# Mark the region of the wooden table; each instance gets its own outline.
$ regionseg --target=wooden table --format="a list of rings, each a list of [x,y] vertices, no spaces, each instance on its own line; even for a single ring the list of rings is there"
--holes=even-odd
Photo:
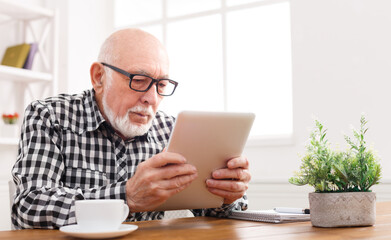
[[[118,239],[138,239],[149,240],[184,239],[188,240],[193,239],[205,240],[228,239],[298,239],[302,240],[309,239],[375,239],[391,239],[391,202],[382,202],[377,204],[377,217],[375,226],[369,227],[339,228],[320,228],[312,227],[310,222],[301,222],[278,224],[274,224],[237,220],[203,217],[148,221],[132,223],[139,226],[138,230]],[[39,239],[73,239],[58,230],[47,230],[33,229],[28,230],[0,231],[0,239],[26,239],[30,240]]]

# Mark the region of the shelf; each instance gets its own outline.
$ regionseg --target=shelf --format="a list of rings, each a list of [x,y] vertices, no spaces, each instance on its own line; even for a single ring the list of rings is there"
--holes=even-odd
[[[51,82],[53,78],[52,74],[40,72],[18,68],[0,65],[0,80],[8,81],[21,82],[29,83],[38,82]]]
[[[6,138],[0,137],[0,146],[17,146],[19,141],[19,139],[17,138]]]
[[[9,84],[13,99],[8,96],[2,96],[1,100],[4,106],[1,110],[4,111],[5,105],[10,104],[14,111],[20,114],[24,112],[25,104],[32,100],[42,98],[49,88],[51,96],[55,90],[56,76],[55,71],[57,68],[57,52],[55,46],[57,49],[58,32],[56,31],[57,27],[57,18],[55,10],[39,6],[34,6],[28,1],[0,0],[0,22],[1,26],[8,25],[5,32],[9,38],[5,38],[5,42],[9,42],[7,46],[0,45],[4,50],[10,45],[16,44],[22,42],[39,42],[39,47],[38,51],[42,61],[39,71],[0,65],[0,85],[9,82],[15,84]],[[11,138],[4,137],[0,137],[0,148],[1,146],[0,156],[2,156],[2,151],[8,147],[12,147],[12,151],[14,151],[13,147],[17,147],[19,141],[17,137],[13,138],[17,134],[3,134],[3,129],[1,136],[11,136]],[[29,85],[35,83],[43,83],[32,87]],[[48,53],[39,50],[46,49]],[[41,5],[46,6],[42,1]]]
[[[33,20],[43,18],[47,18],[52,17],[54,16],[54,12],[50,10],[41,7],[18,3],[8,0],[0,0],[0,15],[4,15],[16,20]]]

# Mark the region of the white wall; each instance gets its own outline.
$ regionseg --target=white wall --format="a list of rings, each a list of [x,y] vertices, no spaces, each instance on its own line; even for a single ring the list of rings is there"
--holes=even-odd
[[[330,141],[341,144],[341,148],[345,148],[342,131],[351,135],[350,124],[359,127],[360,114],[364,112],[367,116],[369,129],[367,137],[368,143],[373,143],[381,157],[385,178],[391,181],[391,153],[387,151],[391,143],[391,127],[391,112],[387,103],[391,102],[391,94],[387,93],[391,86],[391,44],[391,31],[386,30],[391,24],[391,16],[388,11],[391,7],[391,1],[385,0],[372,1],[360,0],[292,0],[292,36],[293,88],[294,137],[292,145],[256,148],[252,147],[246,150],[253,160],[253,167],[257,169],[255,179],[259,180],[274,178],[280,179],[287,178],[299,163],[298,153],[303,153],[305,143],[309,136],[309,130],[314,124],[312,116],[316,116],[326,124]]]
[[[81,1],[75,0],[69,0],[65,1],[57,0],[48,0],[47,5],[58,9],[60,18],[59,28],[60,30],[59,84],[59,92],[64,93],[79,93],[84,90],[92,88],[89,72],[92,62],[96,61],[100,47],[106,37],[111,33],[113,28],[112,11],[112,1],[106,0],[85,0]]]
[[[111,32],[113,24],[111,19],[112,13],[111,7],[112,7],[111,1],[105,0],[84,0],[82,1],[76,0],[69,1],[68,34],[68,78],[68,84],[67,93],[78,93],[86,89],[91,89],[92,87],[90,80],[90,65],[97,60],[98,53],[101,45],[105,39]]]
[[[290,192],[296,190],[290,197],[284,193],[284,197],[272,199],[276,205],[288,205],[290,201],[300,202],[299,198],[303,198],[310,189],[305,189],[287,184],[287,180],[299,166],[300,160],[298,153],[303,153],[305,149],[305,143],[309,136],[309,128],[314,125],[312,117],[314,115],[324,122],[328,130],[328,135],[331,142],[340,144],[340,150],[345,148],[342,132],[351,135],[350,124],[358,128],[360,116],[362,112],[366,113],[369,128],[367,136],[367,142],[373,145],[382,159],[383,175],[382,184],[373,189],[378,192],[378,200],[391,200],[391,152],[388,151],[391,145],[391,111],[389,106],[391,99],[389,92],[391,88],[391,31],[388,30],[391,25],[391,16],[388,12],[391,8],[391,1],[387,0],[368,1],[364,0],[291,0],[292,34],[293,90],[293,107],[294,131],[293,144],[280,147],[247,148],[246,152],[252,161],[253,184],[249,190],[250,200],[253,195],[257,200],[253,206],[257,208],[271,206],[271,202],[266,200],[269,192],[262,193],[266,186],[273,185],[276,192]]]

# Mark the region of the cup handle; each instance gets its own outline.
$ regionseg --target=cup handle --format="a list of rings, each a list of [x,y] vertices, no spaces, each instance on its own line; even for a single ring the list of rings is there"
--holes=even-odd
[[[129,208],[127,204],[124,204],[124,212],[123,221],[125,221],[129,214]]]

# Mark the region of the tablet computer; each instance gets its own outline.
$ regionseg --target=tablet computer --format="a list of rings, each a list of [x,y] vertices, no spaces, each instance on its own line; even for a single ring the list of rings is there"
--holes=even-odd
[[[220,207],[223,203],[223,198],[208,192],[205,181],[210,178],[213,171],[221,168],[225,168],[228,160],[241,155],[251,129],[255,116],[253,113],[213,112],[185,111],[179,113],[167,147],[167,152],[175,152],[184,156],[188,162],[196,167],[198,172],[198,177],[183,191],[171,197],[164,203],[157,208],[158,211],[188,209],[213,208]]]

